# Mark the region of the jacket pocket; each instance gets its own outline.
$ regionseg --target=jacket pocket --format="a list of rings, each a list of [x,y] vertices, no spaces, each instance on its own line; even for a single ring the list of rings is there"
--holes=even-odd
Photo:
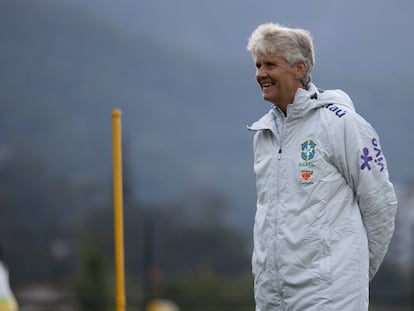
[[[327,235],[321,238],[321,251],[322,249],[321,256],[319,262],[319,294],[318,292],[319,299],[325,303],[329,303],[331,296],[330,291],[332,283],[332,258],[330,245],[328,236]]]

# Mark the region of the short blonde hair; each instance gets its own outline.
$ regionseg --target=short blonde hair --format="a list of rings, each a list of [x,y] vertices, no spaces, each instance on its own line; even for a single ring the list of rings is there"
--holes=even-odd
[[[306,86],[311,82],[311,72],[315,63],[313,43],[311,35],[307,30],[301,29],[297,29],[285,27],[279,24],[269,23],[258,26],[257,28],[251,35],[248,41],[247,49],[250,51],[254,59],[261,55],[271,55],[280,57],[284,59],[292,66],[300,62],[304,62],[306,66],[306,71],[301,80],[303,85]]]

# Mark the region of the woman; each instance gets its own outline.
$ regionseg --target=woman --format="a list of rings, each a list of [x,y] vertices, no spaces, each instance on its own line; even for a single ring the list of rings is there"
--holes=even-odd
[[[368,311],[369,281],[374,277],[386,253],[393,231],[397,202],[393,187],[389,180],[386,162],[375,130],[356,112],[349,96],[340,90],[321,91],[311,81],[311,73],[314,63],[313,43],[309,32],[302,29],[293,29],[274,24],[262,24],[252,34],[247,45],[256,65],[256,79],[262,92],[263,99],[271,103],[271,110],[248,129],[254,131],[254,170],[256,175],[257,205],[254,228],[254,246],[252,264],[255,283],[256,311],[275,311],[279,310],[300,311],[324,310],[339,311]]]
[[[13,294],[10,287],[8,270],[4,262],[3,255],[3,251],[1,245],[0,246],[0,311],[17,311],[18,309],[17,303]]]

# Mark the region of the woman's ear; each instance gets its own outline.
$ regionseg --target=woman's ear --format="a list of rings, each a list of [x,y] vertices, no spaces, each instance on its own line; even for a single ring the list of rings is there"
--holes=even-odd
[[[305,63],[306,62],[300,61],[295,66],[296,74],[296,78],[298,79],[302,79],[304,76],[306,72],[307,67]]]

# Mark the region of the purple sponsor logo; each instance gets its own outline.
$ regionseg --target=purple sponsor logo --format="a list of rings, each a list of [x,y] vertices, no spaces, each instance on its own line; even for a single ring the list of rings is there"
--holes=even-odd
[[[372,169],[372,165],[377,165],[381,173],[385,169],[385,165],[383,155],[382,157],[382,152],[376,138],[371,139],[372,146],[370,146],[371,150],[365,146],[362,150],[361,156],[360,157],[362,161],[360,168],[362,170],[366,169],[370,171]],[[370,163],[373,161],[375,163]]]

